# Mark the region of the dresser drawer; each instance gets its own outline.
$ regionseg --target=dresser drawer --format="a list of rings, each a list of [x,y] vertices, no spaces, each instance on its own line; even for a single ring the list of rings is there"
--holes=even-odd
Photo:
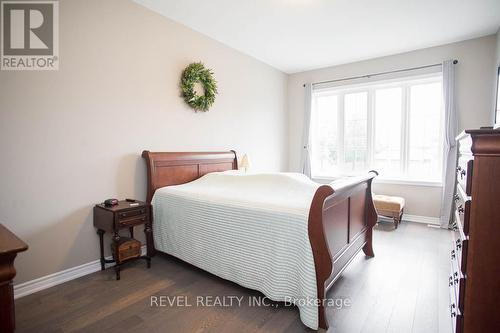
[[[460,226],[463,232],[467,237],[469,234],[470,219],[471,207],[471,200],[469,196],[467,196],[461,186],[457,185],[457,192],[455,195],[455,202],[456,208],[455,221],[460,222]]]
[[[463,315],[460,314],[453,316],[453,313],[451,313],[452,323],[452,332],[459,333],[463,333]]]
[[[459,310],[462,315],[464,312],[464,305],[465,287],[466,275],[462,272],[458,263],[456,260],[451,260],[451,274],[449,277],[449,285],[453,288],[455,295],[455,303]]]
[[[454,259],[456,266],[458,270],[461,274],[466,274],[466,268],[467,264],[466,261],[466,257],[461,251],[453,250],[451,255],[452,259]]]
[[[457,296],[458,294],[457,302],[458,300],[458,307],[460,314],[464,314],[465,293],[466,280],[466,277],[462,276],[463,277],[458,278],[458,283],[455,277],[454,283],[455,281],[455,287],[458,291]]]
[[[467,259],[467,255],[469,240],[460,236],[460,233],[457,229],[454,234],[451,255],[451,259],[455,260],[456,264],[460,271],[465,275],[466,273]]]
[[[461,275],[459,268],[458,266],[457,268],[456,260],[452,259],[451,261],[450,270],[451,268],[450,274],[448,278],[448,282],[450,298],[450,303],[451,309],[457,309],[458,307],[459,288],[456,287],[455,279],[459,279]]]
[[[459,185],[463,188],[467,196],[470,196],[472,192],[472,182],[473,164],[473,160],[468,156],[461,156],[458,161],[458,165],[456,171],[457,175],[457,181]]]
[[[455,312],[456,315],[458,313],[457,296],[457,291],[453,282],[453,278],[450,274],[448,283],[449,287],[450,308],[450,312]]]
[[[448,281],[449,285],[449,293],[450,303],[449,307],[450,313],[450,317],[452,325],[452,332],[463,332],[463,305],[461,306],[460,301],[463,304],[463,299],[465,294],[460,294],[464,291],[460,289],[460,281],[464,278],[456,265],[456,261],[452,256],[451,269],[451,274]]]
[[[457,206],[454,212],[454,220],[456,224],[458,230],[457,235],[462,241],[468,238],[469,233],[470,217],[470,201],[468,202],[462,202],[464,203],[457,202]]]
[[[467,239],[456,245],[460,248],[460,256],[459,261],[460,265],[460,269],[463,274],[466,274],[467,264],[467,258],[468,246],[469,242],[468,239]]]
[[[450,304],[449,308],[450,312],[450,317],[452,325],[452,332],[462,332],[462,322],[463,316],[458,307],[458,305],[455,292],[455,288],[452,281],[452,277],[450,276],[449,290]]]

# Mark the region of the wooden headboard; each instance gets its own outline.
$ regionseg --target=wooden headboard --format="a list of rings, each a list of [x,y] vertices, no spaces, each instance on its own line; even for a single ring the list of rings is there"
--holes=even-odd
[[[177,185],[189,182],[199,178],[207,173],[230,170],[236,170],[238,167],[236,152],[232,150],[224,152],[157,152],[143,151],[142,156],[146,161],[147,165],[147,202],[151,202],[154,192],[159,188],[171,185]]]

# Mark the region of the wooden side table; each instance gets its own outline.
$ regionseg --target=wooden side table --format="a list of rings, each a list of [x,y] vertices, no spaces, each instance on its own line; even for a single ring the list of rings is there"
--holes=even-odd
[[[125,201],[119,201],[117,205],[109,207],[103,204],[99,204],[94,207],[94,225],[97,229],[100,240],[100,252],[101,270],[105,270],[105,263],[116,263],[115,267],[116,279],[120,280],[120,267],[124,262],[135,259],[145,259],[149,269],[151,257],[154,255],[154,249],[152,235],[152,206],[148,203],[140,201],[131,202]],[[144,225],[144,230],[146,237],[146,242],[147,252],[146,256],[139,256],[123,261],[118,260],[120,257],[116,251],[112,254],[115,260],[106,260],[104,256],[103,239],[104,232],[109,232],[113,234],[112,239],[114,243],[111,248],[118,249],[120,241],[119,231],[123,229],[128,229],[132,239],[134,236],[134,227],[139,225]]]
[[[16,271],[14,267],[14,260],[18,252],[26,251],[29,247],[14,234],[1,224],[0,225],[0,333],[10,333],[15,331],[15,311],[14,296],[12,280],[16,276]]]

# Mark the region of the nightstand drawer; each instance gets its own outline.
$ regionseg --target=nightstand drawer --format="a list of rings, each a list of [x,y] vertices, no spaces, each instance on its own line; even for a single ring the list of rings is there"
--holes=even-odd
[[[143,224],[147,221],[147,217],[144,213],[144,215],[141,215],[133,216],[127,219],[120,219],[119,222],[118,221],[120,227],[128,227],[136,225]]]
[[[146,208],[142,207],[144,208],[139,208],[137,209],[120,212],[119,211],[118,216],[119,220],[127,219],[131,219],[130,218],[146,214]]]

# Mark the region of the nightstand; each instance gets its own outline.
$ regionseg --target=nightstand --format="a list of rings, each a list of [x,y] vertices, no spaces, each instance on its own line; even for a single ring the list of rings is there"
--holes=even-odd
[[[119,201],[117,205],[108,207],[103,204],[97,204],[94,208],[94,225],[97,229],[100,240],[100,254],[101,270],[105,270],[105,263],[116,263],[115,267],[116,279],[120,280],[120,270],[123,263],[136,259],[145,259],[149,269],[151,257],[154,255],[154,250],[152,236],[152,207],[149,203],[138,201],[133,202],[123,201]],[[137,242],[134,238],[134,226],[143,225],[146,238],[147,255],[144,256],[140,255],[140,246],[138,255],[130,255],[134,250],[132,241]],[[106,231],[112,233],[112,246],[113,260],[104,259],[103,236]],[[127,238],[128,242],[123,242],[119,233],[123,229],[129,230],[131,240]],[[131,247],[123,250],[127,252],[126,256],[118,252],[122,249],[122,245]],[[127,259],[120,259],[125,257]]]

